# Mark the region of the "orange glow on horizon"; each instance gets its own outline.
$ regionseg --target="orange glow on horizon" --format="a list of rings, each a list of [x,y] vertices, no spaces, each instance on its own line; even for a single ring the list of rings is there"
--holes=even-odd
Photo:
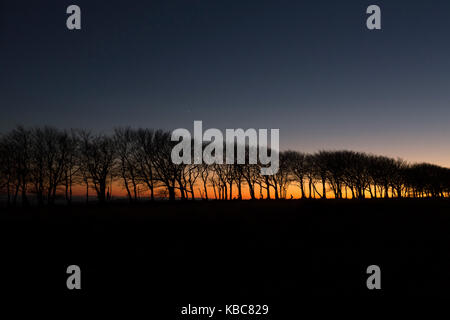
[[[114,181],[107,189],[110,193],[112,198],[128,198],[127,191],[119,181]],[[288,186],[286,193],[286,199],[299,199],[301,198],[301,194],[300,187],[293,183]],[[86,197],[86,186],[80,185],[75,185],[72,189],[73,196],[82,197]],[[150,190],[139,185],[137,194],[140,199],[146,199],[150,198]],[[198,199],[205,198],[203,185],[196,184],[194,190],[194,197]],[[155,198],[168,197],[165,187],[161,186],[155,189]],[[255,187],[255,197],[259,199],[268,197],[265,187],[262,192],[257,184]],[[242,199],[247,200],[251,199],[248,185],[244,184],[242,186]],[[317,182],[315,186],[318,193],[313,190],[313,194],[312,198],[319,199],[322,192],[322,184]],[[207,191],[208,195],[208,199],[216,199],[213,186],[208,186]],[[347,188],[347,190],[343,189],[343,198],[351,199],[352,195],[350,189]],[[335,199],[334,192],[327,187],[326,192],[326,197],[329,199]],[[238,189],[236,185],[233,185],[232,192],[233,199],[238,197]],[[96,197],[97,195],[94,187],[89,187],[89,197]],[[304,185],[305,198],[309,198],[309,192],[307,184]],[[270,198],[274,200],[275,194],[274,190],[271,186],[270,191]],[[370,192],[366,191],[366,198],[370,198]],[[179,199],[180,193],[178,189],[176,194]],[[191,198],[191,194],[188,194],[187,198]],[[130,191],[134,197],[132,188],[130,190]],[[216,189],[216,194],[218,199],[217,191]],[[229,200],[229,192],[227,198]],[[377,197],[381,197],[378,193]]]

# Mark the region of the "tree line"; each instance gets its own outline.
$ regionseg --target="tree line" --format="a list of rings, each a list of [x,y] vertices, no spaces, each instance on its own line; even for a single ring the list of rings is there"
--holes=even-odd
[[[261,164],[174,164],[171,159],[171,151],[176,142],[171,141],[171,133],[163,130],[118,128],[111,135],[97,134],[84,130],[61,130],[50,127],[27,128],[20,126],[0,136],[0,195],[8,205],[28,205],[33,201],[40,205],[52,205],[59,198],[70,204],[73,200],[73,189],[82,190],[87,202],[94,192],[98,202],[107,202],[111,197],[113,185],[120,185],[130,202],[145,198],[152,200],[159,198],[176,199],[242,199],[245,192],[253,199],[288,199],[288,187],[295,187],[302,198],[350,198],[354,199],[375,198],[448,198],[450,194],[450,169],[427,163],[411,164],[403,160],[351,151],[322,151],[312,154],[289,150],[279,153],[279,171],[274,175],[260,175]]]

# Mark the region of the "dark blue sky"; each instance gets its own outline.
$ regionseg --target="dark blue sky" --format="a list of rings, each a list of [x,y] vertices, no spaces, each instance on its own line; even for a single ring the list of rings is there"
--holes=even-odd
[[[168,129],[183,127],[191,129],[194,120],[203,120],[205,128],[280,128],[281,149],[292,148],[306,151],[346,148],[403,157],[413,161],[424,160],[450,166],[450,1],[254,1],[238,0],[134,1],[20,1],[2,0],[0,6],[0,85],[1,131],[6,131],[18,124],[86,128],[107,132],[116,126],[149,127]],[[382,31],[368,31],[365,25],[366,7],[376,3],[382,8]],[[66,7],[71,4],[80,5],[82,12],[82,31],[69,31],[66,27]]]

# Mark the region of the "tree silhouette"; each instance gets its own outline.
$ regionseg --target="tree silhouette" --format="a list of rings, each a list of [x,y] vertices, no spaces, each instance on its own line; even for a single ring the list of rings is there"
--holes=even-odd
[[[410,164],[403,160],[346,150],[329,151],[323,150],[312,155],[290,150],[279,153],[279,171],[273,175],[261,175],[261,163],[249,163],[249,147],[245,146],[245,163],[201,164],[174,164],[171,159],[171,152],[175,142],[171,141],[171,133],[162,130],[117,128],[112,136],[80,130],[67,131],[49,127],[26,128],[20,126],[0,136],[0,193],[7,205],[27,205],[32,201],[39,205],[54,204],[59,195],[70,204],[72,200],[72,190],[74,186],[85,186],[87,202],[90,189],[94,190],[100,203],[106,202],[111,194],[112,182],[121,183],[129,201],[137,201],[142,195],[141,191],[149,192],[149,199],[154,200],[157,194],[166,194],[170,200],[181,199],[196,199],[196,190],[202,199],[243,199],[243,191],[247,186],[250,199],[270,199],[272,193],[275,199],[286,199],[290,186],[298,186],[301,198],[351,198],[355,199],[374,198],[450,198],[450,169],[427,163]]]
[[[85,131],[80,131],[80,149],[81,157],[79,165],[83,168],[83,171],[86,175],[86,177],[93,185],[100,203],[104,203],[106,200],[108,178],[114,174],[113,170],[116,162],[116,158],[117,154],[113,138],[103,135],[98,135],[94,136]]]

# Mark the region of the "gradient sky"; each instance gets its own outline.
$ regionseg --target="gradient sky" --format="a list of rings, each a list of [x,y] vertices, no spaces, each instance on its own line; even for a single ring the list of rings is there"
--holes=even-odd
[[[280,146],[310,152],[322,149],[348,149],[402,157],[411,161],[426,161],[450,167],[450,1],[299,1],[196,0],[102,1],[56,0],[24,1],[0,0],[0,129],[4,132],[18,125],[50,125],[62,128],[85,128],[108,132],[117,126],[148,127],[168,129],[183,127],[192,130],[193,120],[203,120],[204,128],[280,128]],[[66,27],[66,7],[71,4],[80,5],[82,12],[82,31],[69,31]],[[366,7],[377,3],[382,9],[382,31],[369,31],[366,27]]]

